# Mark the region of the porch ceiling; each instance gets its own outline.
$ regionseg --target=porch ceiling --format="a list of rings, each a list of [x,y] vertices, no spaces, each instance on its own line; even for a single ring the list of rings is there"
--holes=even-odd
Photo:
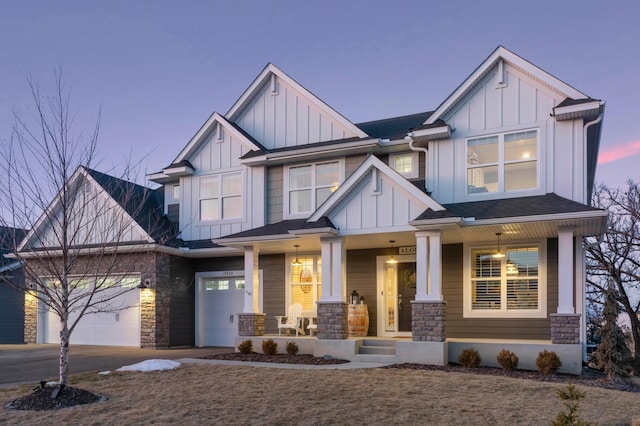
[[[583,236],[600,235],[606,223],[606,216],[596,216],[592,217],[569,218],[558,220],[533,220],[518,222],[503,223],[489,220],[453,223],[439,226],[435,224],[430,228],[441,231],[442,244],[469,243],[493,243],[496,239],[496,232],[502,233],[501,242],[514,241],[533,240],[557,237],[559,228],[573,228],[576,236]],[[421,231],[417,228],[409,230],[405,229],[397,232],[389,230],[372,229],[362,230],[357,233],[353,232],[339,232],[333,237],[343,237],[347,250],[353,250],[377,248],[390,248],[389,240],[394,240],[394,247],[415,246],[415,233]],[[261,254],[291,253],[295,251],[294,245],[299,245],[299,253],[310,252],[318,252],[321,248],[320,237],[329,236],[326,234],[309,234],[305,235],[282,235],[269,239],[251,242],[246,244],[259,248]],[[419,227],[423,230],[429,230],[425,227]],[[241,248],[240,244],[233,247]]]

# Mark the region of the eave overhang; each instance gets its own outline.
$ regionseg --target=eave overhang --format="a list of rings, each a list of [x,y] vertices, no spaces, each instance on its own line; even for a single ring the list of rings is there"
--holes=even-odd
[[[574,104],[570,105],[562,106],[562,104],[553,108],[553,116],[559,121],[578,119],[583,118],[581,119],[589,120],[597,117],[601,112],[601,108],[604,103],[598,100],[593,100],[593,101]]]
[[[334,158],[338,155],[353,155],[369,153],[371,150],[379,147],[381,142],[379,139],[364,139],[350,142],[331,144],[320,143],[310,147],[293,148],[281,151],[265,152],[261,155],[253,155],[247,158],[241,159],[241,163],[248,166],[273,165],[285,164],[290,162],[312,160],[321,160],[329,158]]]
[[[407,135],[407,137],[414,141],[413,142],[419,146],[425,146],[425,148],[429,141],[432,141],[450,138],[453,130],[449,125],[445,124],[445,125],[434,127],[429,127],[421,129],[417,129],[410,132]]]

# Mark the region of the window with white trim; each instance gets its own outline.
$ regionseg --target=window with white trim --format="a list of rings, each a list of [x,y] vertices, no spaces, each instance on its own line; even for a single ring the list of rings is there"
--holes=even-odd
[[[322,293],[322,262],[320,255],[306,255],[297,257],[299,264],[292,264],[297,259],[294,256],[290,257],[288,263],[289,304],[296,303],[302,304],[304,310],[317,311],[316,303],[319,299]]]
[[[538,188],[538,130],[528,130],[524,131],[467,139],[467,195],[486,193],[518,191]]]
[[[544,252],[539,244],[530,244],[506,247],[504,255],[498,256],[495,248],[474,247],[468,250],[468,276],[465,288],[465,316],[476,317],[546,317],[546,283],[543,272],[543,262]]]
[[[199,217],[200,221],[212,221],[241,218],[243,213],[242,194],[243,181],[242,176],[242,172],[233,172],[223,174],[200,177],[199,184]]]
[[[406,178],[415,178],[419,177],[419,161],[418,152],[412,152],[408,153],[390,154],[389,159],[390,166],[397,172]]]
[[[292,166],[285,168],[285,210],[289,216],[303,216],[311,213],[325,201],[328,199],[331,194],[337,190],[343,177],[343,169],[341,160]]]

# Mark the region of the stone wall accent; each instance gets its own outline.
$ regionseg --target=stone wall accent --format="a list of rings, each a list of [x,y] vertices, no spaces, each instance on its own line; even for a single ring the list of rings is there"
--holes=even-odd
[[[37,343],[37,325],[38,305],[38,301],[35,295],[31,290],[24,293],[24,317],[25,321],[24,326],[24,343]]]
[[[580,314],[551,314],[549,315],[551,322],[551,339],[553,344],[580,344]]]
[[[141,290],[141,347],[158,348],[164,348],[169,347],[170,333],[170,300],[171,296],[170,273],[170,255],[159,253],[150,253],[147,260],[152,267],[147,269],[146,273],[143,272],[141,278],[143,283],[148,283],[149,288]]]
[[[317,336],[318,339],[348,339],[348,311],[346,302],[317,302],[317,325],[318,323]]]
[[[266,314],[262,313],[238,313],[238,336],[263,336],[265,333],[265,322]]]
[[[412,341],[419,341],[442,342],[446,341],[445,328],[446,302],[438,301],[412,301]]]

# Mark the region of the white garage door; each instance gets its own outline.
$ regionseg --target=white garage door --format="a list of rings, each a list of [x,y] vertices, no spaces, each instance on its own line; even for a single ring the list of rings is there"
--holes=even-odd
[[[115,296],[112,300],[103,303],[99,306],[100,310],[109,312],[88,313],[83,316],[71,335],[71,344],[121,346],[140,347],[140,290],[134,287],[139,283],[139,278],[131,280],[119,280],[113,288],[104,291],[99,296],[103,299]],[[58,316],[54,311],[48,310],[44,316],[44,343],[59,343],[60,322]],[[71,312],[69,325],[78,317],[78,312]],[[121,292],[128,289],[125,293]]]
[[[197,338],[196,345],[201,347],[208,346],[234,347],[238,331],[237,324],[237,314],[242,312],[244,304],[244,289],[245,283],[242,270],[221,272],[198,273],[196,277],[198,284],[196,299],[197,318],[196,333]]]

